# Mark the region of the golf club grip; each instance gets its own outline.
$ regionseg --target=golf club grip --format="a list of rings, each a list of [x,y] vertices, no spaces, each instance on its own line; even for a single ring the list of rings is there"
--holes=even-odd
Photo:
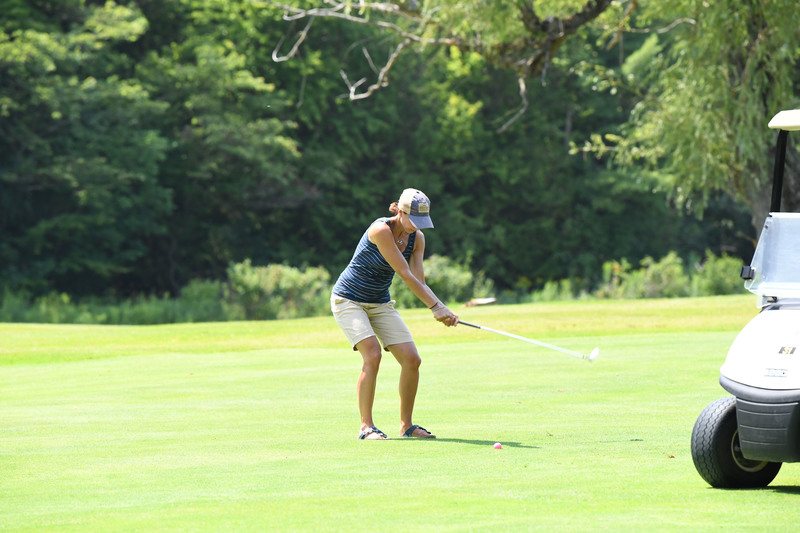
[[[478,329],[481,329],[481,326],[464,321],[459,319],[458,324],[464,325],[467,326]]]

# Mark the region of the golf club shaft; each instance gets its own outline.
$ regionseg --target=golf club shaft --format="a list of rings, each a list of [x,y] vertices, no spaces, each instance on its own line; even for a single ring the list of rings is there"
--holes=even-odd
[[[463,321],[462,319],[457,323],[478,329],[483,330],[502,335],[550,349],[557,351],[583,359],[589,359],[589,356],[584,354],[539,341],[510,333]]]

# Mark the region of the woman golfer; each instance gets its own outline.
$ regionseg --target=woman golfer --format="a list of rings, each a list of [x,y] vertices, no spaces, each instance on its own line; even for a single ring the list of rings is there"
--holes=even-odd
[[[424,282],[423,259],[426,239],[420,229],[434,228],[430,215],[430,201],[424,193],[415,189],[405,189],[398,201],[391,204],[389,209],[393,216],[379,218],[372,223],[363,235],[349,264],[341,274],[332,290],[331,306],[334,317],[355,350],[359,351],[363,359],[363,366],[357,382],[358,403],[361,419],[361,429],[358,439],[386,439],[387,435],[375,427],[372,415],[377,376],[382,356],[381,347],[391,352],[401,366],[399,383],[401,435],[405,437],[436,438],[433,434],[411,421],[418,384],[421,359],[409,330],[396,310],[390,297],[389,288],[396,272],[417,297],[428,306],[436,320],[448,326],[455,326],[459,319],[436,296]]]

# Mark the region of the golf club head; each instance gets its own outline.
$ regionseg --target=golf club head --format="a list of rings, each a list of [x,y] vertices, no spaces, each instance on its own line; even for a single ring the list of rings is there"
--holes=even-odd
[[[588,357],[588,360],[591,361],[595,360],[599,355],[599,347],[595,347],[591,352]]]

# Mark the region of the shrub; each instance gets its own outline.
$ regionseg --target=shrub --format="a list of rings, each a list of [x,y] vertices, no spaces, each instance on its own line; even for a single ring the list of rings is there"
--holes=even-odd
[[[19,322],[23,321],[24,313],[30,306],[28,295],[23,292],[15,293],[5,287],[2,297],[2,302],[0,302],[0,322]]]
[[[241,263],[231,265],[227,270],[229,288],[228,315],[230,319],[255,320],[293,318],[320,315],[325,313],[329,310],[330,274],[323,267],[309,267],[303,270],[285,265],[253,266],[249,259]]]
[[[745,292],[744,285],[740,275],[742,260],[724,254],[719,257],[707,250],[704,263],[696,267],[692,276],[692,296],[705,296],[735,294]]]
[[[169,293],[161,297],[141,295],[124,301],[117,306],[109,307],[108,323],[151,325],[156,324],[180,322],[179,303],[171,299]]]
[[[225,300],[227,293],[227,289],[222,282],[210,280],[193,280],[182,289],[178,300],[183,322],[203,322],[228,320],[228,312]]]
[[[17,322],[108,324],[158,324],[162,323],[295,318],[327,314],[329,310],[330,276],[322,267],[295,268],[285,265],[253,266],[250,260],[229,266],[227,281],[193,280],[182,289],[178,297],[141,295],[121,301],[93,298],[74,303],[68,294],[54,292],[34,299],[25,291],[15,292],[5,288],[0,296],[0,322]],[[601,298],[643,298],[722,295],[744,292],[739,275],[741,260],[723,254],[720,258],[708,251],[702,264],[695,266],[688,275],[680,258],[674,251],[658,261],[648,257],[641,261],[640,268],[634,270],[627,260],[605,262],[603,266],[602,282],[592,295]],[[494,296],[494,284],[481,271],[474,275],[468,267],[443,256],[434,255],[425,261],[425,281],[444,302],[466,302],[472,298]],[[512,290],[499,295],[502,303],[538,302],[574,299],[579,291],[584,298],[588,289],[578,280],[547,281],[539,291],[531,291],[532,282],[522,277]],[[390,289],[399,307],[422,307],[423,303],[409,290],[398,276]]]
[[[650,257],[646,257],[642,262],[640,286],[636,287],[635,297],[646,298],[655,298],[664,297],[668,298],[689,296],[691,291],[690,277],[685,272],[682,259],[675,252],[671,252],[657,262]]]
[[[624,285],[626,280],[630,275],[631,264],[624,258],[620,261],[609,261],[604,263],[602,267],[602,277],[603,281],[595,292],[595,296],[602,298],[624,298],[625,294],[625,289]]]
[[[532,302],[545,302],[570,300],[574,299],[576,294],[573,288],[573,281],[568,279],[557,281],[550,281],[546,282],[541,290],[532,293]]]
[[[659,261],[646,257],[640,262],[641,268],[637,270],[631,270],[628,262],[623,259],[622,262],[608,262],[603,265],[603,284],[595,291],[596,296],[603,298],[666,298],[687,296],[691,293],[689,276],[685,272],[682,260],[675,252],[671,252]]]
[[[465,302],[475,297],[488,297],[493,295],[494,287],[493,281],[486,278],[482,271],[474,275],[468,267],[443,256],[433,255],[425,261],[424,266],[425,282],[442,302]],[[407,308],[424,307],[423,303],[405,284],[399,276],[396,276],[390,289],[392,298],[397,301],[397,306]]]

